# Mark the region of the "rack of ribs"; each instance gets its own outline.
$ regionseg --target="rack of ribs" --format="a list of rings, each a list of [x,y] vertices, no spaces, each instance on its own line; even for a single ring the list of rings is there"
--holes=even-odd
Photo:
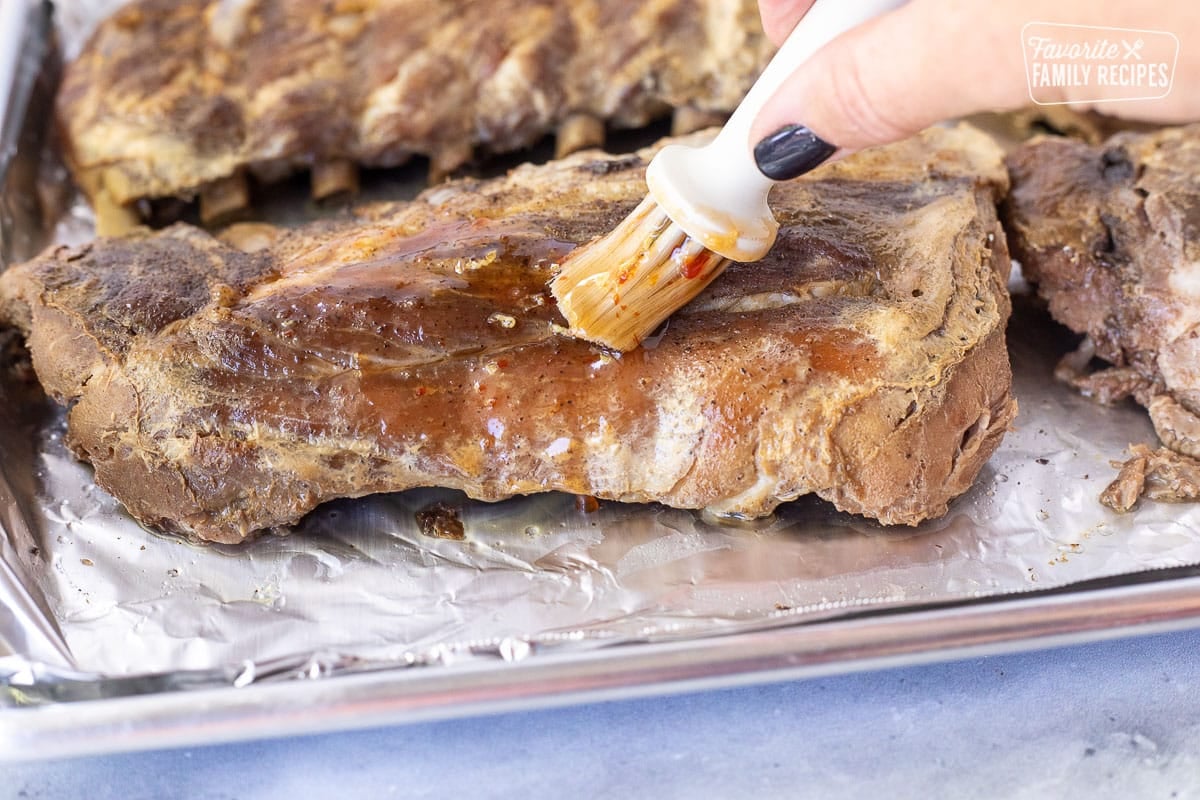
[[[1063,139],[1046,139],[1030,143],[1009,157],[1013,188],[1004,209],[1012,250],[1059,322],[1085,336],[1078,352],[1063,360],[1058,376],[1105,403],[1132,396],[1145,407],[1164,447],[1154,451],[1139,445],[1115,482],[1102,494],[1102,502],[1118,510],[1129,510],[1143,493],[1156,500],[1200,499],[1200,374],[1200,124],[1145,133],[1121,133],[1098,145]],[[1089,367],[1096,357],[1110,366],[1092,372]]]
[[[138,201],[199,197],[202,220],[216,224],[249,203],[249,175],[268,182],[300,169],[311,170],[313,196],[320,198],[356,188],[358,166],[392,167],[417,154],[430,157],[433,176],[443,176],[471,159],[474,151],[499,152],[520,149],[557,130],[559,155],[602,144],[606,126],[640,127],[675,107],[677,133],[695,131],[736,106],[771,53],[751,0],[188,0],[135,0],[101,25],[65,73],[56,108],[72,172],[96,208],[102,233],[121,233],[139,221]]]
[[[412,202],[369,207],[360,217],[285,231],[261,225],[231,228],[223,240],[188,225],[53,250],[0,276],[0,317],[24,331],[37,374],[48,393],[69,407],[67,442],[141,523],[209,540],[235,542],[258,530],[292,523],[323,500],[424,486],[452,487],[484,501],[550,490],[754,517],[808,492],[888,524],[914,524],[940,514],[969,487],[1016,413],[1003,331],[1010,311],[1006,285],[1010,262],[994,206],[1008,186],[1001,153],[989,138],[964,124],[855,156],[775,189],[772,205],[783,227],[774,251],[756,265],[734,264],[641,349],[621,355],[569,337],[547,287],[558,261],[575,246],[611,229],[643,198],[647,151],[625,158],[586,152],[489,181],[462,180],[431,189]]]

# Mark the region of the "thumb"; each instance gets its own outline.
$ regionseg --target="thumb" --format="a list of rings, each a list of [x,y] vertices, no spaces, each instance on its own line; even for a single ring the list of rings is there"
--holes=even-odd
[[[761,110],[752,128],[752,142],[760,142],[781,129],[802,126],[832,148],[850,151],[905,138],[937,122],[982,110],[1019,107],[1028,97],[1020,40],[1024,16],[1004,10],[1009,4],[988,4],[989,13],[982,16],[976,3],[950,3],[937,0],[912,0],[908,4],[842,34],[817,52],[787,80]]]

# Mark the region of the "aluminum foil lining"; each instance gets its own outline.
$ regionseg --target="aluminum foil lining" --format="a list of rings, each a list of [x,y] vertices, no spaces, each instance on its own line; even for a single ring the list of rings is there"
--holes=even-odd
[[[1051,587],[1158,568],[1200,563],[1200,506],[1145,503],[1132,514],[1120,516],[1100,506],[1096,497],[1115,473],[1109,462],[1131,442],[1154,441],[1144,413],[1132,406],[1103,408],[1055,383],[1050,375],[1063,334],[1020,297],[1011,344],[1021,415],[973,487],[943,518],[915,528],[887,528],[837,511],[816,499],[802,499],[749,527],[727,527],[693,512],[607,502],[590,512],[569,495],[549,494],[486,505],[450,491],[423,490],[331,503],[318,509],[287,535],[271,535],[241,546],[201,546],[149,532],[132,521],[63,446],[64,415],[44,400],[19,404],[25,410],[0,431],[0,456],[9,497],[4,498],[3,606],[23,612],[0,621],[0,631],[15,653],[0,660],[0,680],[24,703],[38,684],[81,673],[89,680],[185,672],[193,685],[319,674],[351,668],[440,664],[474,658],[527,658],[552,649],[712,635],[809,621],[878,608],[904,608]],[[423,532],[416,515],[437,502],[458,511],[465,538],[437,538]],[[17,400],[10,380],[5,405]]]
[[[568,495],[550,494],[485,505],[451,491],[423,490],[327,504],[286,535],[269,535],[243,546],[201,546],[147,531],[131,520],[63,445],[64,414],[41,395],[28,371],[7,370],[0,386],[0,702],[11,705],[320,676],[356,669],[433,668],[469,660],[534,659],[546,652],[722,634],[804,623],[878,609],[904,610],[1200,563],[1200,507],[1145,503],[1128,515],[1114,514],[1096,500],[1129,443],[1156,441],[1144,412],[1133,406],[1101,407],[1053,381],[1052,365],[1072,344],[1019,285],[1010,339],[1020,416],[998,452],[945,517],[914,528],[885,528],[806,497],[751,525],[734,528],[685,510],[607,503],[590,511]],[[423,533],[416,515],[437,502],[453,508],[464,525],[461,540]],[[87,209],[77,202],[47,224],[57,241],[81,241],[91,234]],[[386,183],[393,195],[412,190]]]

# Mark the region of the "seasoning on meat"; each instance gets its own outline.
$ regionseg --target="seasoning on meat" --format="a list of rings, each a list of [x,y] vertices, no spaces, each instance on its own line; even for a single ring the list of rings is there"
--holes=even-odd
[[[485,500],[550,491],[756,517],[797,496],[815,492],[841,508],[892,524],[913,524],[944,513],[995,449],[1016,412],[1005,340],[1009,257],[994,208],[1007,183],[999,151],[989,138],[965,126],[931,130],[910,141],[866,152],[777,188],[773,203],[782,228],[777,246],[761,263],[732,266],[643,348],[621,356],[567,336],[546,287],[559,257],[620,221],[643,196],[646,153],[620,159],[584,153],[487,182],[463,181],[432,189],[415,201],[374,208],[358,221],[326,222],[272,236],[262,225],[243,237],[248,253],[187,225],[73,248],[59,247],[0,276],[0,314],[25,330],[36,371],[48,392],[70,407],[67,440],[78,455],[94,464],[96,479],[145,524],[217,541],[235,542],[260,529],[293,522],[324,500],[439,485]]]
[[[247,172],[266,182],[300,169],[312,169],[313,195],[321,198],[352,190],[358,179],[353,166],[395,166],[413,155],[427,156],[438,179],[470,159],[477,147],[489,153],[517,150],[558,129],[560,152],[603,144],[605,126],[640,127],[674,108],[683,109],[677,125],[700,124],[736,106],[771,53],[753,0],[366,0],[332,3],[321,0],[134,0],[101,26],[66,72],[58,102],[58,116],[74,175],[97,207],[100,223],[115,232],[137,221],[132,205],[141,199],[199,195],[202,218],[215,223],[235,214],[248,200]]]

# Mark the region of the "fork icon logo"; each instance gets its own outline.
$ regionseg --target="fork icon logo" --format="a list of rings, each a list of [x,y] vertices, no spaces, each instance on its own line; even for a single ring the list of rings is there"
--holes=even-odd
[[[1144,45],[1144,40],[1139,38],[1132,44],[1125,40],[1122,40],[1122,44],[1125,49],[1124,59],[1128,61],[1131,57],[1141,61],[1142,57],[1140,52]]]

